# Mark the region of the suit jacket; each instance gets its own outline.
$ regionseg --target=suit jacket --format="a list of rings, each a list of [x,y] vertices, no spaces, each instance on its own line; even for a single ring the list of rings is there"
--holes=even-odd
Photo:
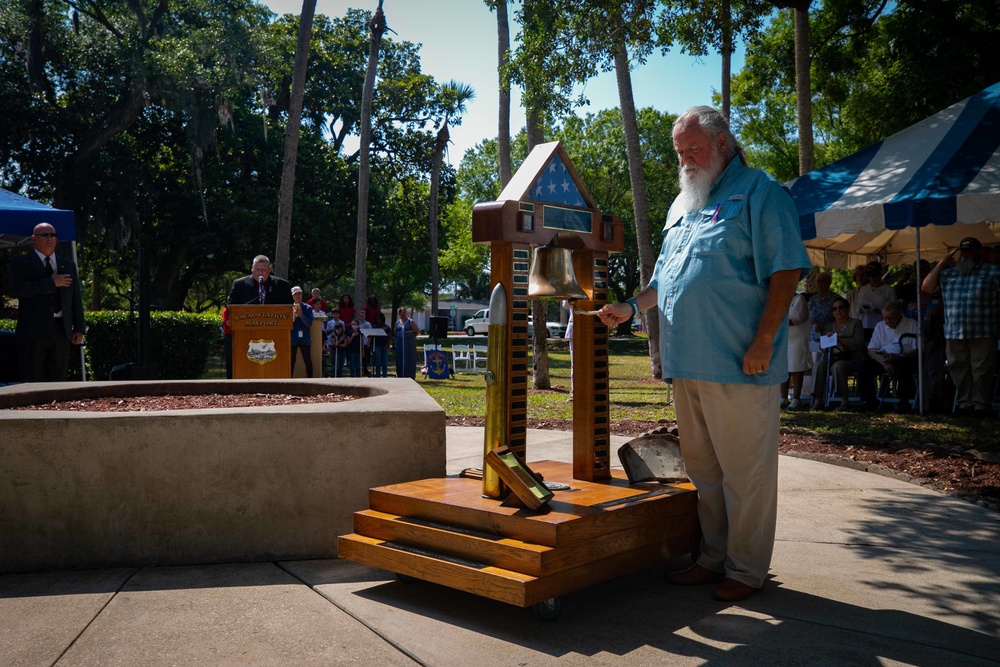
[[[233,282],[227,301],[229,305],[257,305],[258,285],[251,274],[238,279]],[[271,275],[265,285],[265,304],[292,304],[291,287],[287,280]]]
[[[62,320],[67,339],[71,339],[73,333],[85,333],[85,323],[80,281],[75,263],[64,257],[53,254],[56,261],[56,274],[70,274],[73,283],[68,287],[57,288],[43,263],[33,251],[12,260],[10,264],[10,277],[14,292],[19,302],[16,335],[28,338],[46,338],[53,328],[53,296],[57,291],[62,305]]]

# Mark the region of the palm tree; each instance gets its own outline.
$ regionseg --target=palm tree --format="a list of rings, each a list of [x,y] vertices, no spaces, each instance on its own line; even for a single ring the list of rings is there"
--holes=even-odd
[[[355,302],[361,304],[365,302],[367,289],[366,280],[366,262],[368,246],[367,238],[368,224],[368,205],[370,181],[370,166],[369,157],[371,138],[371,120],[375,78],[382,37],[386,29],[386,22],[382,8],[383,0],[379,0],[378,7],[369,24],[370,34],[370,47],[362,99],[359,158],[358,193],[358,209],[355,262]]]
[[[498,149],[500,187],[501,191],[512,178],[512,167],[510,141],[510,123],[511,101],[510,79],[506,71],[506,67],[509,60],[510,40],[507,0],[487,0],[489,5],[495,4],[497,15],[498,37],[498,76],[499,82]]]
[[[622,15],[619,11],[613,18],[618,22],[612,29],[609,42],[614,61],[629,170],[638,251],[640,263],[640,279],[642,285],[648,285],[651,280],[656,258],[650,235],[649,210],[636,112],[630,72],[630,63],[625,41],[625,32]],[[658,327],[658,317],[646,317],[652,377],[659,378],[661,373]]]
[[[799,152],[799,170],[800,176],[814,169],[814,148],[811,112],[811,85],[810,32],[809,11],[812,0],[771,0],[772,4],[780,8],[792,8],[794,20],[796,98],[797,123]]]
[[[443,86],[440,92],[441,101],[444,108],[444,117],[435,142],[432,163],[429,208],[429,219],[431,258],[431,314],[436,315],[438,311],[439,279],[438,256],[438,198],[441,166],[443,155],[449,141],[449,121],[456,118],[456,125],[461,122],[457,119],[465,112],[467,103],[476,97],[472,86],[452,80]]]
[[[285,136],[284,161],[279,195],[278,222],[275,256],[275,270],[278,275],[288,276],[290,257],[290,246],[295,175],[306,75],[311,39],[311,29],[317,0],[304,0],[301,13],[289,106],[289,112]]]

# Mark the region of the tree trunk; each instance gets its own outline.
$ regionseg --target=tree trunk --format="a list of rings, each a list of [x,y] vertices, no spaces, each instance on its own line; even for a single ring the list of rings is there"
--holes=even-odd
[[[311,37],[311,29],[317,0],[303,0],[295,59],[288,117],[285,135],[284,160],[279,195],[277,236],[276,240],[274,270],[277,275],[289,278],[290,250],[295,173],[305,86]]]
[[[429,221],[431,273],[431,316],[436,316],[438,312],[439,284],[438,249],[438,199],[441,165],[443,158],[443,153],[450,138],[446,120],[437,134],[434,150],[432,166],[429,203]]]
[[[545,324],[546,302],[538,300],[531,300],[531,310],[533,323],[532,346],[533,372],[533,388],[546,390],[551,388],[547,348],[547,334]],[[526,117],[526,130],[529,152],[544,141],[540,112],[536,109],[528,109]]]
[[[371,120],[375,78],[381,41],[386,25],[382,7],[383,0],[379,0],[379,5],[369,25],[371,33],[369,55],[363,91],[361,115],[358,187],[358,209],[355,262],[355,287],[354,302],[363,305],[366,301],[366,262],[368,247],[367,237],[368,225],[368,206],[370,179],[370,168],[369,157],[371,138]]]
[[[611,35],[623,126],[626,142],[640,269],[641,286],[646,286],[650,282],[656,259],[650,236],[649,212],[641,151],[628,57],[621,30]],[[661,368],[658,329],[658,318],[655,311],[647,311],[645,317],[652,376],[658,380],[661,376]]]
[[[809,53],[810,47],[810,33],[809,8],[812,0],[803,0],[794,9],[795,66],[796,72],[796,101],[799,147],[799,173],[802,175],[814,169],[814,152],[811,107],[811,86],[810,73],[811,61]]]
[[[511,93],[509,80],[502,70],[508,61],[510,45],[510,37],[508,19],[507,0],[500,0],[497,5],[498,43],[499,105],[498,140],[498,150],[500,187],[501,191],[512,178],[512,169],[510,135]]]
[[[90,310],[102,310],[103,277],[103,270],[99,263],[94,263],[91,279],[91,293]]]

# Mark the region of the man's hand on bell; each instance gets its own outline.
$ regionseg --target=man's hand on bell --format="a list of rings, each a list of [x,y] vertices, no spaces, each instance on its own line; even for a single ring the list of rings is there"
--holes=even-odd
[[[600,309],[597,314],[603,323],[608,326],[615,326],[620,323],[629,320],[632,314],[632,307],[627,303],[618,303],[614,304],[607,304]]]

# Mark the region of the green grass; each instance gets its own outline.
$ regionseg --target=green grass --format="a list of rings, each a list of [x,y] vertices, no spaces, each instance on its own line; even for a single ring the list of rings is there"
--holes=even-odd
[[[860,437],[951,445],[970,444],[983,451],[1000,451],[996,432],[1000,424],[997,420],[954,419],[938,415],[930,416],[858,413],[784,411],[781,424],[848,438]],[[630,339],[612,339],[609,345],[611,421],[652,421],[675,418],[673,407],[667,404],[665,383],[651,378],[646,337],[638,336]],[[551,391],[530,391],[531,379],[529,375],[528,417],[542,419],[573,419],[572,403],[568,401],[570,384],[570,364],[567,342],[549,340],[549,355]],[[482,374],[460,373],[446,380],[428,380],[417,374],[417,381],[445,410],[448,416],[483,416],[485,411],[485,381]],[[225,377],[220,357],[211,358],[205,378]],[[444,348],[449,349],[456,339],[452,339]],[[390,374],[394,369],[394,362],[390,358]]]
[[[612,421],[674,419],[674,411],[666,405],[666,388],[663,382],[651,379],[650,374],[646,338],[613,340],[610,346],[609,365]],[[529,375],[528,417],[544,419],[573,419],[572,404],[569,400],[570,380],[570,359],[567,344],[561,341],[550,341],[549,358],[550,391],[531,391]],[[445,410],[449,416],[483,416],[485,409],[485,381],[482,374],[459,373],[446,380],[423,379],[418,373],[417,381]]]
[[[784,411],[782,415],[782,425],[805,428],[823,434],[954,445],[969,443],[983,451],[998,451],[996,430],[1000,422],[993,420],[955,419],[938,415],[931,416],[859,413]],[[673,406],[666,405],[666,388],[661,381],[651,379],[646,338],[637,337],[633,339],[613,339],[610,344],[611,406],[611,421],[674,419]],[[564,342],[550,340],[549,359],[552,391],[532,391],[529,378],[528,417],[544,419],[572,419],[572,403],[567,401],[570,387],[569,354]],[[446,380],[428,380],[418,374],[417,381],[445,410],[449,416],[483,416],[485,407],[485,381],[481,374],[461,373]]]

